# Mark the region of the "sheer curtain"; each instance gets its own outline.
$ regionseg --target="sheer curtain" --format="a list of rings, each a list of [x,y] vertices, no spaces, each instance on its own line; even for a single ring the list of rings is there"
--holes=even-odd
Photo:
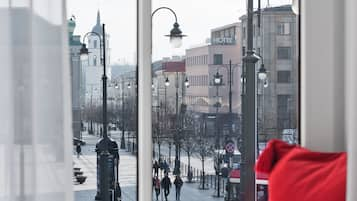
[[[356,0],[346,0],[345,5],[345,46],[346,58],[345,83],[346,87],[345,89],[346,99],[345,103],[346,123],[346,139],[348,155],[347,183],[347,201],[353,201],[357,200],[357,193],[356,189],[357,183],[357,119],[357,60],[356,56],[357,50],[357,23],[356,25],[357,15],[356,11],[357,7],[357,3]]]
[[[71,153],[72,148],[71,143],[70,83],[69,74],[65,12],[65,0],[0,0],[0,70],[0,90],[1,94],[0,103],[0,201],[72,201],[72,191],[71,170],[72,166]]]

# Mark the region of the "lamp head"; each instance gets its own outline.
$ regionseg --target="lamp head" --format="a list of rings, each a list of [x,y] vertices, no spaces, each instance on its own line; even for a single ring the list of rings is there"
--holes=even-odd
[[[169,35],[165,35],[169,37],[170,37],[170,42],[174,48],[178,48],[182,46],[182,38],[187,36],[185,35],[183,35],[181,29],[180,31],[179,25],[176,21],[173,26],[173,29],[171,30]]]
[[[80,51],[80,56],[81,60],[88,60],[88,56],[89,52],[87,47],[86,49],[86,45],[87,44],[83,43],[81,48]]]
[[[214,76],[214,84],[216,85],[220,85],[222,83],[222,79],[220,74],[217,72]]]
[[[266,70],[263,63],[262,65],[261,63],[261,66],[258,73],[258,78],[262,81],[266,80],[267,78],[267,74]]]
[[[165,81],[165,85],[167,88],[170,84],[168,77],[167,77]]]

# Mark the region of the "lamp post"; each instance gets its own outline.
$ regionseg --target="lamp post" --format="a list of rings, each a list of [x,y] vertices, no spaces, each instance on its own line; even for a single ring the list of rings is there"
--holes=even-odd
[[[175,92],[176,97],[175,101],[176,109],[176,119],[175,128],[176,126],[174,138],[175,150],[175,164],[173,174],[175,175],[179,175],[180,173],[180,146],[179,141],[180,133],[182,130],[180,123],[178,101],[178,97],[179,81],[178,72],[176,72],[176,80],[175,84],[176,94]],[[189,87],[189,82],[187,77],[185,77],[185,79],[182,86]],[[169,86],[169,80],[167,76],[165,83],[166,86]],[[181,89],[184,90],[184,88]]]
[[[166,133],[167,129],[167,87],[169,87],[170,83],[168,77],[166,77],[165,82],[164,100],[165,104],[164,111],[165,118],[164,116],[165,121],[164,124],[164,129]],[[171,143],[169,140],[169,164],[171,164]]]
[[[93,32],[89,32],[84,35],[83,40],[82,48],[80,50],[81,60],[87,60],[89,52],[84,41],[86,37],[90,34],[95,35],[99,38],[100,44],[100,58],[103,65],[103,73],[102,77],[103,87],[103,138],[96,144],[97,158],[97,173],[98,177],[97,186],[97,193],[95,197],[96,200],[106,201],[110,201],[110,194],[109,189],[117,190],[116,186],[119,186],[118,177],[118,171],[119,159],[118,146],[116,142],[111,140],[108,136],[107,129],[107,87],[106,64],[106,41],[105,24],[102,24],[102,37],[100,33]]]
[[[247,53],[243,60],[243,67],[242,74],[243,80],[242,85],[242,147],[241,176],[241,181],[240,196],[241,200],[246,201],[250,201],[255,200],[256,192],[256,186],[255,179],[254,166],[256,158],[255,148],[257,140],[256,139],[256,72],[255,65],[259,58],[253,51],[253,19],[254,13],[253,6],[254,0],[247,0]],[[259,73],[257,77],[263,77],[264,75]]]
[[[215,114],[216,112],[215,123],[215,127],[216,145],[216,150],[218,150],[217,155],[216,167],[217,181],[218,182],[217,189],[217,197],[220,197],[220,173],[221,175],[220,166],[220,143],[220,139],[218,127],[218,111],[220,106],[221,108],[221,104],[219,101],[219,86],[223,85],[222,84],[223,78],[222,80],[222,75],[219,74],[218,69],[215,75],[214,74],[213,83],[215,87],[216,85],[216,102],[214,105],[214,106],[216,109]]]
[[[125,106],[125,96],[124,98],[125,94],[124,92],[125,88],[124,83],[124,79],[122,79],[122,95],[121,93],[122,99],[122,134],[121,138],[120,149],[125,149],[125,135],[124,137],[125,133],[125,116],[124,112]]]

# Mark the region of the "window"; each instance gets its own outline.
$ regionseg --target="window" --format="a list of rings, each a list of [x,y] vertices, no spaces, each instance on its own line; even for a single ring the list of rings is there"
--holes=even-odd
[[[97,40],[94,40],[93,43],[93,48],[96,49],[97,47]]]
[[[290,83],[291,79],[290,81],[291,77],[289,76],[291,76],[291,72],[289,71],[278,71],[278,83]]]
[[[285,22],[283,23],[279,23],[277,26],[277,34],[280,35],[289,35],[290,33],[290,23]]]
[[[242,30],[243,37],[242,35],[243,39],[246,39],[246,27],[243,27],[243,32]]]
[[[290,116],[291,115],[289,111],[290,111],[289,101],[291,101],[290,95],[278,95],[277,98],[277,121],[278,129],[290,128]]]
[[[277,52],[277,58],[280,60],[287,60],[291,59],[291,48],[289,47],[278,47]]]
[[[214,59],[213,57],[214,63],[213,61],[214,65],[219,65],[223,64],[223,55],[221,54],[214,54]]]
[[[244,45],[242,48],[242,54],[244,57],[246,53],[246,49]]]
[[[97,66],[97,58],[95,54],[93,57],[93,66]]]

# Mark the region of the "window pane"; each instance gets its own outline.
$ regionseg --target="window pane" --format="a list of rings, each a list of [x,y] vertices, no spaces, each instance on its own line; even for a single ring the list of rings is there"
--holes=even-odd
[[[282,60],[286,60],[291,59],[291,48],[289,47],[278,47],[277,50],[278,59]]]
[[[223,55],[221,54],[214,54],[214,59],[213,57],[214,63],[213,61],[214,65],[218,65],[223,64]]]
[[[69,29],[75,29],[69,33],[70,60],[72,75],[72,97],[73,145],[73,179],[74,201],[103,200],[105,195],[99,191],[104,180],[108,181],[109,200],[137,200],[137,174],[137,107],[136,78],[136,15],[137,11],[136,1],[127,0],[121,1],[102,1],[99,5],[97,1],[78,0],[68,0],[67,8]],[[101,160],[106,149],[102,149],[101,143],[105,139],[111,140],[109,155],[106,161]],[[88,49],[88,59],[82,61],[80,53],[83,41]],[[104,90],[103,85],[104,53],[105,51],[106,75],[106,96],[103,96]],[[108,172],[103,172],[103,165],[108,165]],[[106,98],[106,110],[102,106]],[[103,22],[105,26],[105,36],[103,32]],[[106,114],[106,124],[102,114]],[[86,34],[93,31],[97,34]],[[105,43],[105,47],[100,45]]]
[[[247,81],[242,72],[243,58],[253,50],[247,46],[248,33],[245,1],[222,1],[188,0],[175,0],[171,1],[153,0],[153,10],[162,6],[167,6],[175,12],[183,34],[189,35],[183,38],[181,47],[174,49],[163,36],[171,29],[172,19],[171,12],[163,9],[156,13],[153,19],[153,62],[172,63],[153,70],[154,88],[152,94],[153,140],[153,180],[163,183],[169,180],[173,183],[178,174],[183,181],[181,192],[181,199],[186,201],[203,200],[235,201],[242,200],[239,195],[241,189],[237,174],[241,171],[243,133],[242,117],[244,109],[242,103],[244,85]],[[262,3],[261,26],[257,26],[258,16],[256,10],[253,18],[254,28],[253,42],[255,53],[261,56],[256,64],[256,73],[263,64],[267,72],[267,80],[256,80],[256,98],[257,128],[255,134],[257,138],[257,150],[253,148],[249,151],[259,154],[270,139],[278,138],[297,143],[297,113],[298,49],[298,33],[290,30],[297,30],[297,17],[291,10],[290,5],[282,5],[280,1],[272,1],[270,7]],[[267,201],[267,185],[257,185],[257,201]],[[162,185],[160,191],[155,191],[156,182],[153,182],[153,200],[165,200]],[[194,65],[175,66],[172,64],[191,58]],[[168,200],[176,200],[176,187],[168,194]],[[187,77],[190,85],[184,85]],[[167,77],[170,84],[164,85]],[[198,13],[197,7],[202,8]],[[164,179],[167,172],[168,179]]]
[[[277,82],[280,83],[289,83],[290,81],[291,72],[289,71],[278,71],[278,78]]]

